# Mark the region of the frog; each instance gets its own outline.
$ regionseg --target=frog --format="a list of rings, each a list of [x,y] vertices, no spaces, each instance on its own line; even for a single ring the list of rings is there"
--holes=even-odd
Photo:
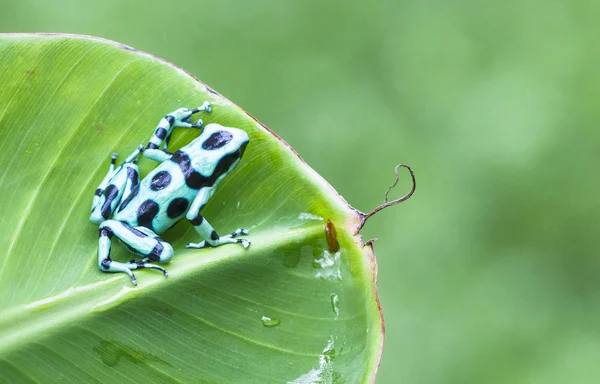
[[[199,249],[217,247],[226,244],[237,243],[248,249],[250,241],[239,236],[248,234],[248,230],[241,228],[221,237],[201,213],[223,179],[229,175],[240,161],[249,142],[249,135],[242,129],[211,123],[204,126],[201,118],[192,125],[191,116],[199,112],[209,113],[213,110],[210,103],[206,102],[196,109],[180,108],[168,114],[160,120],[146,146],[140,145],[117,167],[117,153],[112,153],[108,171],[95,192],[92,201],[92,209],[89,220],[98,226],[99,235],[98,246],[98,267],[103,272],[121,272],[129,275],[133,285],[137,287],[137,280],[132,270],[153,269],[163,272],[164,277],[168,276],[166,269],[153,263],[164,264],[169,262],[174,254],[173,247],[160,236],[186,217],[203,240],[197,243],[188,243],[185,247]],[[173,152],[167,151],[171,135],[175,127],[198,129],[202,132],[188,144]],[[117,238],[130,251],[142,259],[135,258],[125,263],[112,260],[110,255],[113,236]],[[157,166],[140,181],[138,163],[141,153],[146,158],[158,162]]]

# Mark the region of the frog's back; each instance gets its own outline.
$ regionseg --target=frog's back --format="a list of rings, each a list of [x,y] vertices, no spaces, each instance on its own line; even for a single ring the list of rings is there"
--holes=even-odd
[[[129,196],[124,198],[114,216],[115,220],[123,221],[133,226],[143,226],[159,234],[169,229],[184,217],[197,194],[202,188],[213,188],[236,166],[244,152],[249,140],[248,136],[243,130],[221,126],[217,124],[208,124],[202,134],[190,143],[174,153],[169,160],[164,161],[148,174],[132,192]]]
[[[169,160],[162,163],[149,173],[132,192],[129,196],[122,201],[114,216],[115,220],[123,221],[133,226],[143,226],[152,230],[157,234],[161,234],[174,225],[184,217],[197,192],[186,185],[183,173],[176,163]]]

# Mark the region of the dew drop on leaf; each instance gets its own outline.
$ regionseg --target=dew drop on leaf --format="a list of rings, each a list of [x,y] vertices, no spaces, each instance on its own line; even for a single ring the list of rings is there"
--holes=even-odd
[[[268,327],[274,327],[279,325],[280,324],[280,320],[276,318],[272,318],[268,316],[264,316],[264,314],[261,319],[262,321],[263,326]]]

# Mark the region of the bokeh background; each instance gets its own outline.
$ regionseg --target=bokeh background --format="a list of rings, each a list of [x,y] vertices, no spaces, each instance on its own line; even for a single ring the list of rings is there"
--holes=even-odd
[[[356,208],[366,212],[381,202],[387,186],[393,181],[393,167],[401,161],[414,166],[419,186],[413,199],[375,215],[362,231],[365,239],[378,237],[379,285],[387,332],[378,383],[600,383],[600,344],[599,165],[600,27],[600,1],[490,1],[404,0],[374,1],[154,0],[141,2],[110,0],[91,2],[73,1],[0,0],[0,32],[61,32],[93,35],[115,40],[159,56],[178,64],[254,115],[285,139]],[[395,193],[399,196],[410,188],[408,173],[403,175]]]

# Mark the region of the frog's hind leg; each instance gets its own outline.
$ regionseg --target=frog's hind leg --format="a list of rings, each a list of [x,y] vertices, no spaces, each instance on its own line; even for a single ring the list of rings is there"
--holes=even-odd
[[[250,233],[245,229],[238,229],[230,234],[223,236],[219,236],[215,230],[210,225],[206,220],[203,220],[204,226],[206,228],[198,230],[198,232],[204,230],[205,236],[211,236],[205,238],[208,239],[198,243],[190,243],[186,244],[186,248],[200,248],[198,249],[215,247],[226,244],[235,243],[241,244],[244,248],[248,248],[250,245],[250,241],[246,239],[234,239],[238,236],[243,235],[247,235]],[[201,216],[198,217],[202,218]]]
[[[153,269],[160,270],[166,277],[167,275],[165,268],[145,262],[151,260],[161,263],[166,263],[173,257],[173,250],[171,246],[152,231],[143,227],[132,227],[126,223],[114,220],[107,220],[100,225],[99,232],[98,264],[101,271],[106,272],[123,272],[128,274],[132,280],[133,285],[137,285],[137,281],[132,271],[138,269]],[[131,260],[130,262],[124,263],[114,261],[110,259],[111,241],[113,235],[120,239],[128,249],[134,253],[143,257],[142,261]]]
[[[115,165],[117,154],[113,153],[111,157],[111,162],[108,172],[96,190],[93,200],[92,207],[92,211],[90,215],[90,221],[96,224],[99,224],[110,217],[119,204],[123,196],[127,196],[131,194],[131,190],[139,183],[139,175],[138,168],[136,164],[139,155],[143,149],[141,145],[128,157],[122,165],[115,169]]]
[[[93,198],[92,207],[92,211],[97,206],[99,201],[111,178],[114,174],[116,160],[118,156],[116,152],[111,154],[111,160],[108,171],[104,178],[96,190]]]
[[[244,248],[248,248],[251,244],[248,239],[235,238],[240,235],[248,235],[248,231],[245,229],[238,229],[229,235],[219,236],[212,226],[209,223],[200,213],[206,203],[210,198],[214,192],[214,188],[204,188],[201,189],[191,205],[186,217],[192,224],[194,228],[205,240],[199,243],[188,243],[185,248],[203,248],[216,247],[221,245],[234,243],[241,244]]]

